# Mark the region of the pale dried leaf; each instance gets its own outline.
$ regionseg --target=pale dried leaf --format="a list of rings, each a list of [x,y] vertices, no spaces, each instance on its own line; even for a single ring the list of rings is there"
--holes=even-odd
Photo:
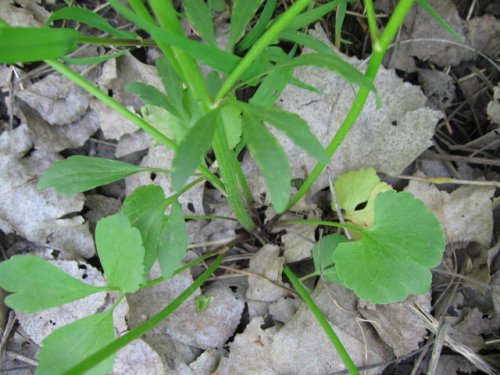
[[[0,229],[7,233],[15,233],[29,240],[44,246],[50,246],[67,253],[64,257],[82,256],[88,258],[93,256],[95,252],[94,243],[87,224],[77,213],[83,209],[83,195],[79,194],[69,197],[58,194],[52,189],[40,190],[36,189],[36,178],[55,160],[56,156],[35,150],[28,157],[21,159],[12,155],[6,155],[4,150],[0,150],[0,154],[4,154],[0,161]],[[10,138],[11,132],[4,132],[1,137]],[[75,216],[68,218],[63,218],[70,214]]]
[[[112,375],[128,375],[132,374],[151,375],[165,375],[165,367],[159,354],[150,347],[147,343],[140,339],[138,339],[117,352],[113,368]]]
[[[429,106],[434,109],[443,110],[449,107],[453,104],[455,97],[455,85],[451,76],[443,72],[437,70],[419,69],[418,71],[419,79],[423,91],[428,98]]]
[[[17,92],[16,97],[22,100],[39,113],[41,117],[51,125],[66,125],[74,122],[80,119],[86,112],[90,102],[90,94],[68,80],[64,77],[57,74],[50,74],[23,91]]]
[[[20,102],[18,106],[18,110],[16,114],[28,127],[32,133],[31,137],[36,148],[40,150],[46,150],[52,152],[58,152],[66,149],[82,147],[90,136],[97,132],[99,125],[97,114],[92,110],[87,111],[79,119],[74,122],[59,126],[52,126],[42,119],[38,112],[29,107],[26,103]]]
[[[411,296],[405,302],[383,305],[373,305],[369,307],[360,308],[360,312],[373,326],[383,341],[389,345],[394,351],[397,357],[401,357],[419,348],[419,343],[424,340],[427,333],[427,328],[409,306],[414,303],[417,303],[428,311],[430,310],[430,293],[425,294],[417,297]]]
[[[222,350],[208,349],[203,352],[196,360],[189,364],[189,366],[193,371],[197,375],[203,375],[214,374],[215,371],[222,357]]]
[[[469,60],[475,57],[474,53],[456,45],[439,42],[419,41],[414,39],[433,39],[456,42],[456,39],[452,36],[441,26],[436,22],[432,16],[419,6],[414,6],[405,18],[404,24],[398,37],[400,41],[407,41],[416,40],[410,43],[399,44],[392,50],[388,54],[392,63],[391,67],[411,72],[415,70],[416,66],[414,62],[409,62],[408,59],[417,58],[425,61],[429,61],[440,66],[457,65],[464,60]],[[457,33],[465,38],[465,27],[464,22],[459,15],[456,7],[452,0],[426,0]],[[377,0],[376,7],[390,14],[392,12],[395,2],[384,0]]]
[[[451,327],[448,333],[450,337],[474,350],[476,352],[486,348],[485,341],[482,335],[495,335],[497,330],[500,325],[500,316],[497,315],[488,317],[475,307],[470,311],[467,314],[461,322]]]
[[[120,158],[130,154],[148,149],[149,145],[153,142],[153,138],[148,134],[141,130],[138,130],[131,134],[126,134],[121,137],[118,142],[115,152],[115,157]]]
[[[282,236],[283,255],[286,263],[289,263],[302,260],[311,257],[311,251],[315,241],[315,234],[316,226],[304,224],[292,224],[286,227],[287,233]],[[315,211],[310,211],[310,215],[308,215],[307,219],[312,220],[316,220],[320,219],[321,211],[317,210]],[[291,219],[302,219],[304,216],[290,215],[286,215],[282,218],[286,220]]]
[[[256,317],[251,320],[242,334],[238,334],[230,345],[228,357],[223,357],[216,371],[217,375],[232,375],[236,374],[253,375],[273,375],[281,373],[275,371],[272,365],[271,351],[273,340],[277,330],[274,326],[265,330],[260,327],[264,325],[264,319],[261,317]],[[294,374],[293,370],[287,374]]]
[[[278,300],[269,304],[269,313],[272,317],[274,321],[277,321],[283,323],[287,323],[293,316],[296,313],[298,304],[296,299],[283,297]]]
[[[493,227],[492,198],[495,191],[495,187],[469,186],[461,186],[450,194],[444,191],[440,191],[434,186],[423,182],[411,181],[405,191],[410,192],[425,203],[435,214],[444,230],[447,244],[462,242],[476,242],[487,247],[491,239]]]
[[[281,275],[285,259],[279,256],[280,250],[279,246],[269,244],[265,244],[256,254],[254,254],[249,264],[248,271],[262,276],[281,285]],[[289,293],[284,289],[266,280],[253,276],[249,276],[248,281],[248,288],[246,292],[246,297],[248,300],[265,302],[272,302],[277,300],[282,297],[286,296]]]
[[[243,302],[235,298],[230,290],[217,283],[208,288],[204,293],[207,297],[215,297],[203,311],[197,311],[194,302],[195,297],[201,294],[199,290],[194,293],[159,326],[155,330],[165,333],[179,342],[193,347],[205,349],[210,348],[220,348],[234,333],[239,323],[243,308]],[[192,278],[189,272],[184,272],[172,278],[166,283],[159,284],[151,288],[146,289],[127,297],[131,313],[130,320],[132,324],[152,315],[165,306],[192,283]]]
[[[296,314],[274,337],[271,355],[273,367],[276,374],[293,374],[297,375],[322,374],[328,374],[343,370],[344,366],[324,332],[305,304],[301,304]],[[361,321],[362,317],[356,310],[357,300],[353,293],[342,287],[334,285],[324,286],[320,283],[311,296],[330,322],[337,335],[356,365],[361,366],[382,362],[392,357],[391,351],[378,337],[372,327]],[[379,374],[381,369],[367,370],[367,374]]]
[[[476,17],[466,21],[467,40],[471,47],[493,58],[495,58],[500,52],[500,21],[492,15],[487,14],[481,17]]]
[[[35,14],[31,10],[18,7],[15,6],[8,1],[0,1],[0,18],[1,18],[12,26],[39,27],[43,25],[44,20],[35,18]]]

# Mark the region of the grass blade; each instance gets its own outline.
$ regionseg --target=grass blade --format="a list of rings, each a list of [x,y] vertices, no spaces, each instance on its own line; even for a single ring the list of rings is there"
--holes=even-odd
[[[419,5],[432,17],[433,17],[438,24],[452,36],[462,43],[465,43],[463,36],[456,32],[441,16],[426,0],[416,0]]]
[[[244,114],[243,118],[244,122],[243,131],[250,152],[263,176],[269,191],[272,204],[275,210],[280,213],[286,209],[289,198],[291,186],[290,177],[290,173],[287,156],[277,141],[268,129],[258,121],[255,117]]]
[[[59,20],[73,20],[88,25],[104,32],[112,36],[119,38],[137,38],[134,33],[118,30],[114,28],[108,23],[106,19],[88,9],[81,7],[64,7],[51,14],[51,15],[46,22],[46,25],[49,25],[53,22]]]
[[[320,309],[314,302],[306,290],[288,266],[284,266],[284,272],[294,287],[297,292],[303,300],[326,334],[345,366],[350,375],[360,375],[357,368],[350,357],[347,351],[344,347],[326,318]]]
[[[339,3],[346,0],[335,0],[318,7],[312,9],[304,12],[299,15],[292,20],[289,24],[287,28],[295,30],[301,29],[318,20],[331,11],[337,7]]]
[[[77,40],[80,34],[75,30],[64,28],[55,29],[45,28],[0,27],[0,63],[5,64],[12,64],[22,62],[32,62],[56,58],[64,55],[76,49],[77,44]]]
[[[68,57],[64,56],[60,58],[65,62],[69,64],[78,65],[90,65],[99,63],[107,61],[113,59],[117,58],[129,52],[130,50],[127,49],[112,53],[94,57],[84,57],[80,58]]]

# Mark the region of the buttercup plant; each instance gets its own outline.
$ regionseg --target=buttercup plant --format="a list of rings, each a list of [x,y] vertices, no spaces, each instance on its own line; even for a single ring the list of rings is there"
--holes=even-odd
[[[223,1],[183,0],[180,16],[170,0],[128,0],[127,5],[117,0],[108,0],[114,10],[152,38],[147,40],[132,32],[114,29],[103,17],[84,8],[67,6],[51,14],[44,28],[18,28],[0,21],[0,63],[43,61],[151,135],[156,141],[175,152],[171,170],[138,167],[120,161],[78,156],[55,162],[38,181],[38,188],[52,188],[62,194],[82,192],[143,171],[168,174],[175,194],[167,197],[159,186],[142,186],[128,195],[118,213],[100,220],[95,231],[96,247],[106,281],[106,286],[94,287],[76,280],[42,259],[31,255],[17,255],[0,264],[0,286],[11,293],[5,301],[13,309],[30,313],[67,303],[95,293],[118,292],[119,297],[111,308],[57,329],[44,340],[39,355],[40,363],[36,374],[104,374],[111,371],[116,351],[142,335],[163,320],[203,284],[223,260],[225,251],[211,252],[182,266],[188,240],[185,219],[178,201],[179,196],[197,184],[207,181],[222,192],[240,225],[249,233],[256,229],[250,189],[237,157],[244,148],[251,154],[264,178],[274,210],[280,215],[293,207],[307,192],[332,157],[360,113],[369,94],[377,91],[373,83],[385,53],[413,3],[409,0],[399,0],[382,33],[378,33],[372,1],[366,0],[365,5],[373,51],[364,74],[346,62],[321,41],[302,30],[334,9],[340,14],[335,27],[338,42],[348,0],[334,0],[314,8],[312,0],[298,0],[275,18],[277,0],[232,0],[229,37],[225,50],[218,48],[211,11],[225,9]],[[347,220],[345,224],[305,220],[309,224],[341,227],[355,234],[352,242],[339,233],[325,236],[313,248],[314,274],[352,289],[359,297],[375,303],[389,303],[404,300],[409,294],[422,294],[430,288],[430,269],[439,263],[445,245],[438,221],[424,205],[408,193],[399,193],[378,180],[374,170],[364,169],[337,178],[335,190]],[[343,123],[325,150],[302,118],[273,106],[287,84],[312,89],[293,77],[294,68],[301,66],[313,66],[325,69],[351,83],[357,94]],[[140,97],[147,104],[168,112],[170,137],[104,93],[90,82],[71,69],[70,64],[91,64],[118,57],[134,47],[155,46],[162,52],[155,65],[165,91],[139,82],[130,82],[125,89]],[[118,338],[114,336],[112,311],[126,295],[165,280],[197,263],[213,257],[207,269],[177,298],[157,314]],[[289,160],[268,127],[276,129],[317,160],[317,165],[292,198]],[[320,322],[351,374],[358,371],[326,320],[290,269],[285,266],[285,273]],[[107,45],[122,49],[115,53],[89,58],[75,58],[66,56],[81,44]],[[106,37],[86,36],[75,30],[50,26],[58,20],[74,20],[110,35]],[[180,17],[184,18],[203,40],[198,43],[184,35]],[[257,90],[248,102],[237,100],[235,91],[250,86]],[[159,262],[162,278],[149,280],[149,272],[155,261]],[[203,156],[212,149],[217,165],[208,166]],[[295,46],[288,54],[279,47],[279,41],[289,41]],[[297,46],[309,47],[314,53],[296,56]],[[198,298],[197,305],[201,311],[210,302],[210,298]],[[213,70],[204,77],[198,65],[202,63]],[[424,0],[420,4],[443,23]],[[365,209],[356,211],[356,205],[367,201]],[[185,184],[195,174],[196,178]]]

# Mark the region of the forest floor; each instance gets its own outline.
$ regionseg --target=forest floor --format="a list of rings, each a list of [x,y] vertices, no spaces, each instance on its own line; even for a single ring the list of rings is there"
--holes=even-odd
[[[500,370],[500,201],[498,194],[500,171],[500,66],[500,2],[492,0],[428,0],[465,41],[462,45],[421,9],[413,8],[388,55],[375,83],[383,104],[379,109],[372,97],[351,133],[309,195],[286,218],[327,219],[331,217],[329,183],[337,175],[351,169],[373,167],[398,190],[412,192],[433,210],[445,233],[446,248],[442,264],[433,271],[432,291],[397,304],[373,305],[360,300],[349,290],[314,277],[305,283],[353,359],[366,374],[483,374],[488,365]],[[96,221],[117,211],[125,197],[140,185],[160,185],[167,195],[171,191],[167,176],[146,172],[72,197],[36,189],[36,182],[53,161],[73,155],[100,156],[144,166],[168,168],[173,156],[136,127],[43,64],[0,66],[0,255],[3,260],[17,254],[32,253],[47,259],[75,277],[97,285],[103,278],[93,238]],[[224,266],[215,275],[162,324],[118,353],[113,374],[340,374],[344,368],[321,328],[281,275],[283,264],[290,263],[298,274],[312,271],[311,248],[320,237],[329,232],[310,225],[294,224],[249,236],[229,250]],[[0,289],[0,373],[16,375],[32,374],[36,370],[38,349],[42,339],[56,328],[94,312],[110,302],[108,296],[92,297],[39,313],[25,314],[11,311],[1,303],[7,294]],[[325,143],[332,137],[336,123],[344,118],[352,100],[352,87],[321,70],[309,68],[296,70],[296,77],[322,91],[318,93],[288,86],[278,104],[307,120],[316,136]],[[138,114],[144,103],[124,90],[125,83],[136,81],[159,85],[153,63],[159,53],[153,48],[139,48],[115,60],[76,69]],[[135,326],[170,302],[204,269],[195,267],[151,288],[130,296],[121,305],[114,322],[120,334]],[[243,233],[235,220],[204,219],[188,221],[190,244],[186,259],[193,259],[205,252],[231,242]],[[340,50],[352,64],[362,67],[369,55],[369,38],[360,3],[350,3],[342,30]],[[12,25],[40,26],[63,1],[0,0],[0,16]],[[208,184],[199,184],[180,199],[185,215],[232,216],[224,198]],[[249,182],[263,225],[274,215],[266,198],[266,188],[253,162],[245,154],[241,163]],[[283,142],[295,181],[302,181],[315,163],[292,146]],[[99,0],[77,2],[106,16],[113,25],[130,27]],[[309,31],[316,36],[332,42],[335,13],[330,14]],[[392,8],[392,1],[375,1],[381,27]],[[81,57],[102,53],[105,49],[96,46],[79,51]],[[204,310],[195,307],[198,294],[212,299]],[[437,185],[426,177],[448,177],[455,182]],[[151,108],[142,112],[151,121],[162,120]],[[223,12],[217,16],[221,25],[228,20]]]

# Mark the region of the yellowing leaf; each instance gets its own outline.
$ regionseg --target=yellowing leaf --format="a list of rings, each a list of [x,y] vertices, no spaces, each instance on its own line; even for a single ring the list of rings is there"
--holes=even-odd
[[[374,217],[374,206],[375,197],[380,193],[393,188],[385,182],[381,182],[373,168],[365,168],[343,174],[335,180],[334,187],[336,197],[345,219],[362,228],[368,228],[372,226]]]

